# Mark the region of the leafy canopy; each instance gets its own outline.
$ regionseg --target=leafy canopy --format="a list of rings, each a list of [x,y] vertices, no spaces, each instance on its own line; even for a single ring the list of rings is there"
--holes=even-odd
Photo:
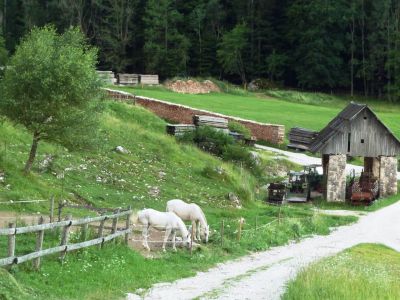
[[[97,61],[97,50],[88,46],[82,33],[76,28],[69,29],[63,34],[58,34],[54,27],[47,26],[43,28],[34,28],[22,41],[11,58],[2,83],[3,96],[0,102],[0,112],[12,121],[22,125],[36,135],[38,139],[46,139],[66,144],[70,143],[70,132],[81,130],[90,118],[91,113],[86,113],[91,106],[91,100],[98,95],[99,81],[95,69]]]

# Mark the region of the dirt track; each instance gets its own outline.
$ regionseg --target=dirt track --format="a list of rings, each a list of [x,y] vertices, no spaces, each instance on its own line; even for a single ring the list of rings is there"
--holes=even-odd
[[[268,251],[253,254],[237,260],[222,264],[205,272],[199,273],[194,277],[178,280],[172,283],[164,283],[155,285],[142,297],[132,294],[127,295],[127,300],[138,299],[191,299],[195,298],[210,299],[279,299],[284,292],[286,283],[291,279],[305,266],[324,257],[335,254],[345,249],[360,243],[381,243],[400,251],[400,224],[399,220],[400,210],[400,202],[388,207],[361,217],[358,222],[352,225],[340,227],[327,236],[317,236],[305,239],[300,242],[274,248]]]

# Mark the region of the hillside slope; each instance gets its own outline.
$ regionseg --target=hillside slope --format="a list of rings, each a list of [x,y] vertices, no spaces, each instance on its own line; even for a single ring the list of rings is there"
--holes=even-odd
[[[231,206],[225,196],[230,192],[238,193],[243,200],[251,199],[255,179],[245,171],[241,171],[237,168],[199,150],[193,146],[176,143],[175,138],[165,135],[165,122],[142,108],[114,102],[106,102],[97,143],[93,150],[70,152],[62,147],[44,142],[40,144],[37,159],[34,166],[34,172],[28,176],[22,176],[22,166],[28,155],[31,137],[24,129],[6,122],[0,126],[0,169],[5,172],[5,182],[0,185],[0,201],[42,199],[49,199],[53,193],[57,199],[63,198],[76,203],[87,204],[99,207],[115,207],[131,205],[136,210],[150,205],[155,208],[163,209],[166,199],[181,198],[218,207]],[[26,204],[0,205],[1,210],[47,211],[49,203],[45,202],[36,204]],[[203,171],[220,167],[225,173],[215,180]],[[41,166],[44,157],[49,154],[54,156],[54,160],[50,166],[43,170]],[[127,154],[117,153],[113,150],[117,145],[127,149],[131,153]]]

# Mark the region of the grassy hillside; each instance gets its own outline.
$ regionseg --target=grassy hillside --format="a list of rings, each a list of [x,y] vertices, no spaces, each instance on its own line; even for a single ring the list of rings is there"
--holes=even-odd
[[[161,99],[175,103],[187,105],[198,108],[267,123],[283,124],[288,128],[299,126],[316,130],[320,130],[352,100],[364,103],[368,103],[391,130],[400,138],[400,122],[398,122],[400,114],[400,106],[369,99],[359,98],[353,99],[340,97],[318,93],[307,93],[292,91],[272,91],[255,93],[247,92],[215,93],[200,95],[193,95],[174,93],[162,87],[112,87],[140,95]]]
[[[400,275],[400,253],[393,250],[382,245],[368,244],[363,244],[352,248],[341,253],[336,256],[325,259],[307,268],[299,274],[295,280],[289,283],[287,292],[282,298],[286,300],[293,299],[372,299],[400,299],[400,289],[398,283],[398,279]]]
[[[6,122],[0,125],[0,170],[4,170],[6,175],[5,183],[0,184],[0,201],[15,200],[13,205],[0,204],[0,211],[13,210],[24,212],[48,212],[48,202],[36,204],[18,204],[18,200],[47,199],[54,193],[59,200],[62,196],[72,202],[88,204],[98,207],[114,207],[131,205],[135,209],[149,207],[164,210],[166,201],[177,197],[196,202],[203,207],[212,230],[209,244],[199,249],[191,256],[187,250],[164,254],[156,253],[147,258],[122,244],[107,244],[103,250],[93,247],[68,254],[65,262],[61,265],[57,256],[44,257],[40,271],[33,271],[30,262],[16,266],[11,272],[12,276],[0,274],[0,299],[106,299],[122,298],[125,292],[131,292],[138,288],[146,288],[157,282],[166,281],[193,275],[200,270],[204,270],[216,263],[245,254],[251,251],[261,250],[312,234],[328,234],[331,227],[355,221],[355,217],[324,216],[315,213],[310,206],[289,206],[281,208],[265,205],[262,201],[263,193],[256,194],[257,186],[264,184],[266,179],[256,178],[245,170],[207,154],[190,145],[177,143],[175,138],[165,135],[165,122],[142,108],[114,102],[106,102],[102,117],[98,144],[91,150],[70,152],[59,146],[47,143],[40,144],[38,159],[30,176],[23,176],[22,170],[32,138],[24,129]],[[17,238],[16,255],[27,254],[35,248],[35,234],[25,234]],[[265,153],[264,157],[270,180],[276,168],[291,168],[296,167],[283,160],[277,160]],[[240,195],[244,205],[244,209],[235,209],[225,197],[230,191]],[[55,246],[59,241],[59,232],[45,233],[45,247]],[[55,154],[55,160],[48,170],[40,170],[40,162],[46,154]],[[240,216],[246,219],[241,241],[237,242],[237,227]],[[0,257],[6,257],[7,239],[3,235],[0,239]],[[117,154],[112,149],[120,145],[129,150],[131,154]],[[222,218],[225,222],[224,241],[222,248],[219,228]],[[72,242],[80,241],[80,233],[74,232],[71,236]],[[266,227],[262,226],[275,220],[278,215],[282,217],[281,222],[275,222]],[[74,215],[88,215],[89,211],[73,211]],[[209,172],[217,167],[223,168],[224,172]],[[65,172],[65,180],[59,179],[61,173]],[[155,187],[161,192],[151,195]]]
[[[0,127],[0,169],[6,172],[6,182],[0,185],[0,201],[36,199],[49,199],[51,194],[55,194],[57,199],[63,196],[73,202],[91,204],[98,207],[114,207],[131,205],[137,209],[142,208],[150,203],[157,208],[164,208],[164,201],[173,198],[181,198],[202,203],[211,203],[215,207],[227,207],[226,195],[230,192],[238,193],[244,201],[253,198],[252,190],[257,181],[249,174],[200,151],[193,146],[176,143],[175,139],[165,134],[165,122],[142,108],[129,106],[121,103],[108,102],[101,123],[101,130],[98,143],[91,151],[70,152],[59,146],[46,143],[40,144],[34,171],[29,177],[22,176],[21,169],[29,151],[30,135],[24,130],[5,122]],[[33,211],[45,211],[48,207],[48,202],[38,205],[2,205],[0,209],[7,209]],[[204,168],[209,167],[223,167],[225,174],[223,180],[215,180],[204,175]],[[42,172],[39,167],[41,162],[46,154],[55,155],[55,160],[48,170]],[[131,154],[119,154],[112,150],[117,146],[122,146],[129,150]],[[150,192],[154,187],[160,190],[159,195],[151,196]],[[59,175],[64,172],[65,180],[59,179]]]

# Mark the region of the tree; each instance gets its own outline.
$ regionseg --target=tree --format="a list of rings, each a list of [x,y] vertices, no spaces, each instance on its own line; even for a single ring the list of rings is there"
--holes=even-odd
[[[113,0],[107,2],[102,13],[103,16],[101,25],[99,29],[98,42],[101,46],[103,60],[107,63],[107,65],[118,72],[124,71],[129,64],[128,47],[132,39],[133,28],[133,15],[138,1],[134,0]]]
[[[0,67],[4,67],[5,66],[8,59],[8,52],[5,46],[5,41],[2,34],[2,32],[0,29]],[[0,71],[1,73],[1,69]]]
[[[23,125],[33,136],[30,153],[25,165],[24,173],[29,173],[35,159],[38,145],[41,140],[55,141],[65,145],[71,145],[73,133],[79,131],[88,122],[93,112],[88,110],[91,106],[92,100],[99,92],[99,80],[95,70],[95,66],[97,62],[97,50],[88,46],[81,32],[75,28],[70,29],[63,34],[57,34],[55,28],[51,27],[43,28],[35,28],[27,35],[23,39],[10,60],[1,86],[2,92],[2,97],[0,101],[0,112],[13,122]]]
[[[286,55],[277,53],[275,49],[272,52],[266,59],[267,68],[269,76],[271,81],[278,80],[282,79],[283,73],[284,75],[284,69],[286,66],[287,57]]]
[[[247,84],[246,75],[246,69],[244,59],[244,51],[246,50],[248,39],[248,29],[246,24],[242,23],[237,25],[230,31],[224,34],[218,48],[217,53],[218,59],[222,66],[225,72],[232,74],[238,74],[240,77],[243,85],[246,89]]]
[[[172,0],[148,0],[146,8],[146,13],[144,21],[145,25],[145,38],[144,51],[146,62],[146,70],[151,73],[157,73],[163,76],[175,76],[185,72],[188,59],[189,40],[180,32],[182,16],[175,7],[176,3]]]

